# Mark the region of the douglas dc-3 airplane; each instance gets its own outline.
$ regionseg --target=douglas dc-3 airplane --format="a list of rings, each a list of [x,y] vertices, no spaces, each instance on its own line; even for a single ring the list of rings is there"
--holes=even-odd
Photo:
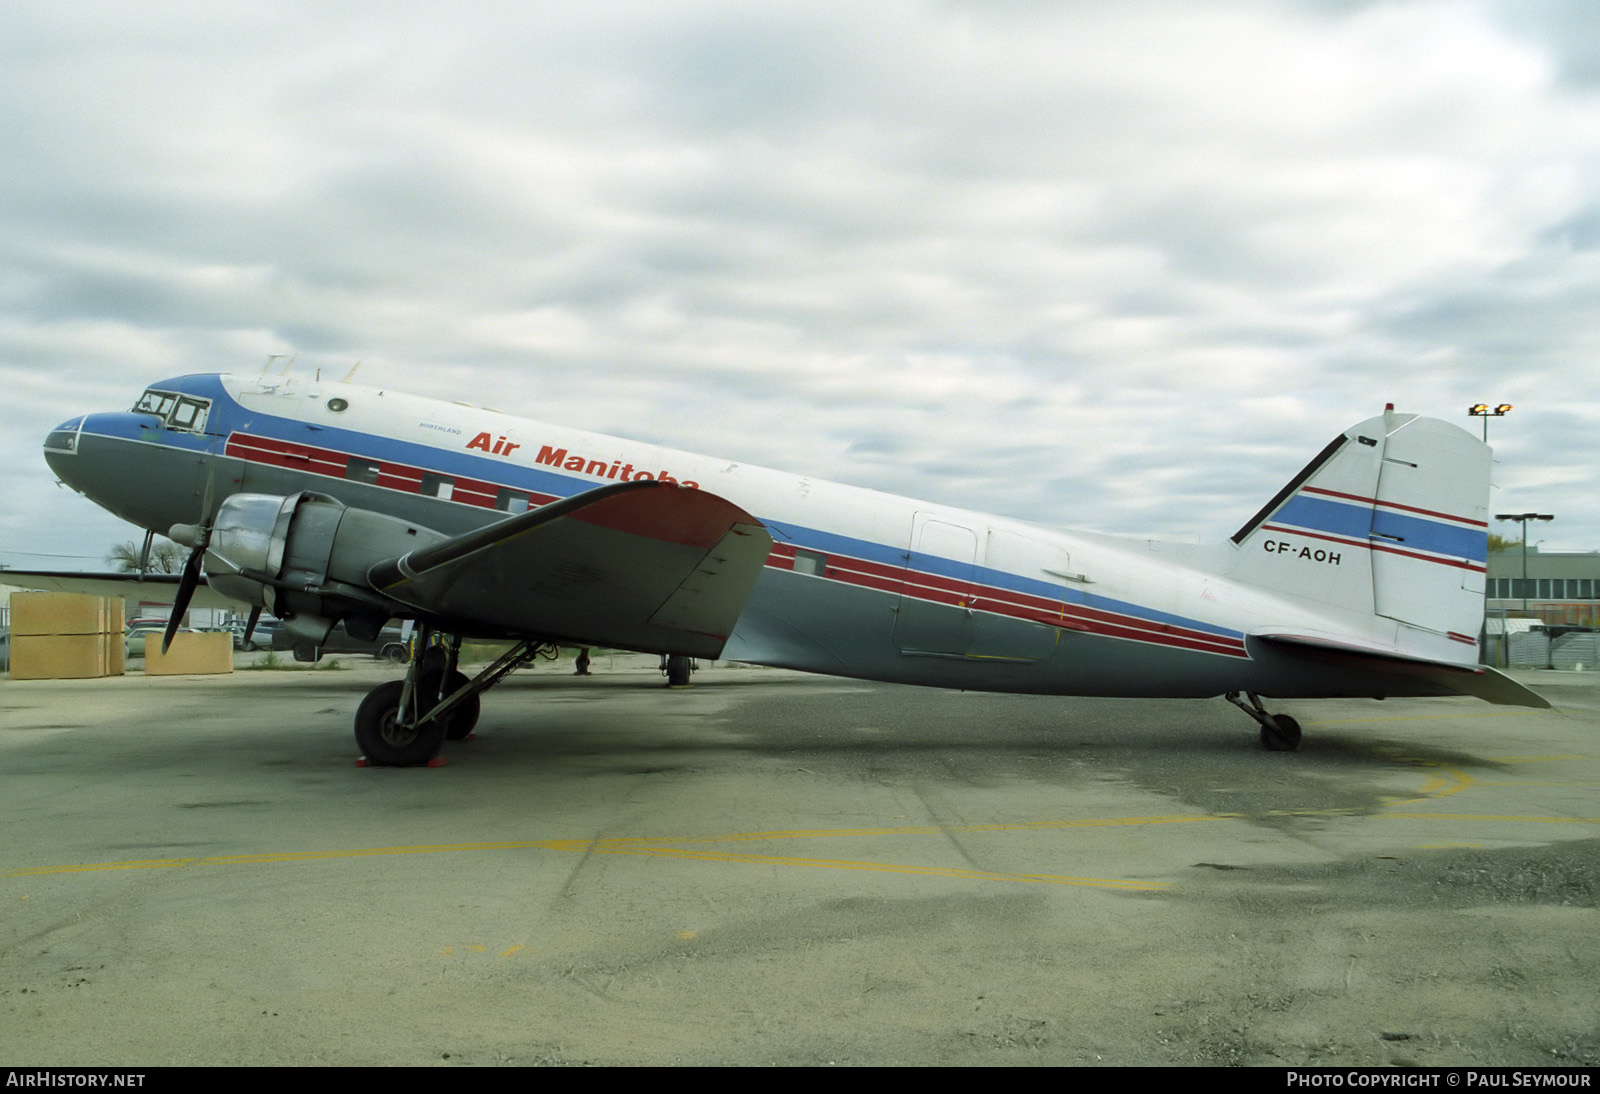
[[[317,646],[340,621],[353,636],[373,636],[392,617],[415,620],[425,655],[365,697],[355,715],[356,741],[371,763],[424,764],[476,723],[480,693],[552,645],[609,647],[669,655],[669,676],[685,681],[689,658],[720,658],[865,679],[997,692],[1138,697],[1226,697],[1254,719],[1267,749],[1295,749],[1301,729],[1291,716],[1269,713],[1259,698],[1471,695],[1496,703],[1548,707],[1541,697],[1476,661],[1484,605],[1490,449],[1460,427],[1390,409],[1341,433],[1230,539],[1210,547],[1051,531],[1030,524],[393,392],[318,380],[190,375],[154,384],[129,411],[80,416],[49,432],[44,454],[59,479],[118,516],[190,547],[167,639],[203,580],[216,595],[274,612],[298,640]],[[463,636],[513,640],[511,651],[469,681],[455,664]]]

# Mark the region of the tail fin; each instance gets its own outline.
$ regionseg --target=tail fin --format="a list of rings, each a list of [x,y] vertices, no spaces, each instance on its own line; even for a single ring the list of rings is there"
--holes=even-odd
[[[1440,420],[1394,412],[1358,424],[1332,442],[1232,539],[1237,548],[1229,576],[1294,597],[1393,622],[1394,651],[1434,660],[1472,662],[1483,617],[1487,547],[1487,514],[1491,450],[1467,431]]]

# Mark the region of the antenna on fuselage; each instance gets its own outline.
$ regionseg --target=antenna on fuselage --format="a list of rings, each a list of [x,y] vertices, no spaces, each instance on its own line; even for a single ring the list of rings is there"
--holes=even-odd
[[[347,383],[352,382],[356,374],[363,362],[359,359],[344,377],[342,382]]]
[[[260,374],[265,377],[276,361],[282,360],[286,362],[279,375],[287,376],[291,370],[296,357],[292,354],[269,354]]]

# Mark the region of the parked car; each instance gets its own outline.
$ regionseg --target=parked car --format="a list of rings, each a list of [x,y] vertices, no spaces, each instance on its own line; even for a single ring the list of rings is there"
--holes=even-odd
[[[409,650],[399,626],[386,626],[375,640],[367,641],[349,635],[340,623],[330,633],[326,641],[319,647],[295,638],[280,628],[272,638],[272,649],[293,651],[295,659],[299,661],[318,661],[324,654],[339,653],[365,654],[402,664],[409,656]]]
[[[146,649],[146,637],[153,634],[159,641],[166,629],[166,623],[139,622],[128,627],[125,632],[125,659],[144,658]],[[180,628],[177,633],[196,633],[188,628]]]
[[[274,639],[281,632],[282,624],[278,619],[264,617],[258,621],[250,636],[249,643],[245,641],[246,620],[235,621],[232,628],[233,636],[233,643],[235,650],[251,651],[263,648],[275,648]]]

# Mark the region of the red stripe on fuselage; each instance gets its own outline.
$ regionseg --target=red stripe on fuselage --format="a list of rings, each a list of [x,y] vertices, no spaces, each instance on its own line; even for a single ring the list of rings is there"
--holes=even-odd
[[[849,556],[828,554],[823,578],[853,586],[1094,635],[1237,657],[1248,656],[1242,638],[1225,636],[1003,588]],[[696,495],[703,501],[711,496],[682,487],[676,496],[662,491],[643,491],[661,499],[642,508],[632,498],[626,507],[598,503],[573,515],[598,525],[707,550],[726,533],[726,522],[714,532],[702,522],[705,515],[690,503],[696,517],[682,507],[683,496]],[[343,480],[352,454],[237,432],[230,435],[224,450],[229,457]],[[459,476],[444,476],[453,479],[450,501],[495,510],[501,485]],[[418,495],[425,468],[379,460],[378,486]],[[766,564],[775,569],[793,570],[796,547],[775,542]],[[529,496],[530,509],[558,500],[557,496],[512,487]]]

